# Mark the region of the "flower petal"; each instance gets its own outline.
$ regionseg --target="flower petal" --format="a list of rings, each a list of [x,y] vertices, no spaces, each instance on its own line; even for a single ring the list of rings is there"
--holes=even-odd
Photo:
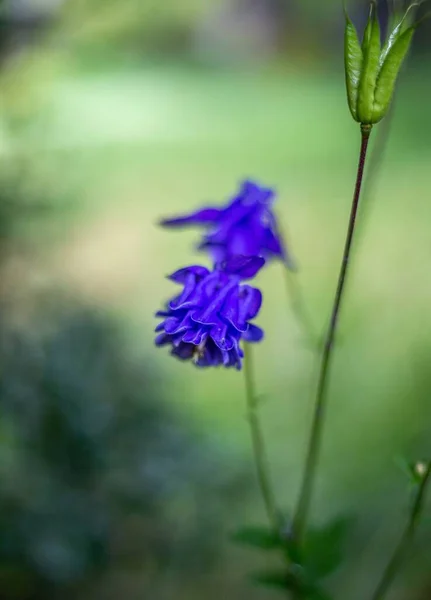
[[[219,289],[215,288],[213,292],[212,296],[208,296],[208,303],[202,310],[196,310],[191,313],[191,318],[197,323],[209,325],[219,325],[219,319],[218,315],[222,308],[227,296],[229,295],[231,291],[237,287],[237,281],[233,280],[223,286],[221,282]]]
[[[180,318],[175,316],[169,317],[163,323],[166,334],[174,335],[187,330],[191,325],[191,320],[190,313],[187,313]]]
[[[190,276],[194,276],[194,280],[199,280],[207,276],[210,272],[207,268],[199,265],[193,265],[188,267],[180,269],[176,271],[167,278],[177,283],[183,284],[187,284],[191,278]]]
[[[195,345],[199,345],[206,341],[204,340],[208,337],[208,333],[203,326],[196,329],[190,328],[182,337],[183,342],[190,343]]]
[[[193,281],[193,276],[191,276],[180,295],[173,299],[168,305],[171,310],[188,309],[204,306],[206,298],[217,285],[219,277],[219,273],[213,273],[208,275],[201,280],[196,285],[196,281]]]
[[[253,319],[258,313],[261,307],[263,298],[262,293],[259,289],[252,287],[248,285],[244,285],[240,287],[240,308],[241,312],[243,312],[245,320]]]
[[[247,331],[243,334],[243,338],[245,341],[253,343],[254,342],[258,342],[262,340],[264,336],[264,334],[263,330],[259,327],[253,324],[249,324]]]
[[[177,357],[182,360],[188,360],[192,358],[194,354],[196,346],[189,344],[181,342],[180,344],[172,349],[171,354]]]
[[[171,337],[165,333],[160,333],[155,339],[155,345],[158,346],[162,346],[166,345],[171,342]]]
[[[239,331],[243,332],[247,331],[248,326],[247,321],[257,315],[260,309],[262,301],[262,293],[257,289],[247,285],[245,285],[240,287],[240,293],[231,293],[228,299],[225,303],[221,316],[234,326]]]
[[[199,224],[207,224],[216,221],[222,213],[223,209],[212,207],[206,207],[188,215],[187,215],[164,219],[160,221],[160,225],[170,227]]]
[[[220,321],[217,325],[212,326],[210,330],[210,336],[217,346],[222,350],[228,350],[232,349],[234,345],[233,341],[228,333],[228,325]]]
[[[221,265],[222,270],[228,273],[234,274],[243,279],[248,279],[253,278],[265,263],[265,259],[258,256],[250,256],[236,255],[238,256],[233,256],[226,260],[224,264]]]

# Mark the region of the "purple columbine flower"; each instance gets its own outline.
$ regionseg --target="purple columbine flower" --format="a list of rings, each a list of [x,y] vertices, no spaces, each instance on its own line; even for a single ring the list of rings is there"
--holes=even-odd
[[[171,345],[171,354],[182,360],[191,360],[198,366],[203,367],[220,365],[241,369],[244,354],[240,346],[241,339],[250,342],[259,342],[263,337],[263,330],[248,321],[257,316],[261,306],[262,295],[259,290],[248,285],[241,284],[241,280],[252,278],[265,262],[263,258],[237,256],[226,263],[217,267],[212,271],[202,266],[191,266],[180,269],[171,275],[169,279],[184,286],[182,292],[166,304],[166,309],[157,313],[163,320],[155,329],[159,333],[155,341],[157,346]]]
[[[283,242],[272,207],[275,197],[275,193],[272,189],[263,187],[252,181],[246,180],[242,184],[238,192],[224,208],[206,207],[188,215],[165,219],[160,223],[164,226],[177,227],[192,225],[203,225],[208,230],[198,248],[209,251],[215,262],[224,261],[235,255],[277,257],[286,262],[289,267],[293,266],[285,248]]]

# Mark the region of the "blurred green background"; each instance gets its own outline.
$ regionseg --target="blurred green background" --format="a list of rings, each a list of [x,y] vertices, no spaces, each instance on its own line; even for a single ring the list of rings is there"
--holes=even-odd
[[[244,177],[255,178],[279,191],[277,210],[298,266],[297,278],[317,333],[323,332],[333,294],[356,171],[360,131],[350,118],[345,99],[343,65],[343,16],[339,0],[41,0],[4,0],[0,3],[1,99],[0,132],[0,347],[2,416],[0,422],[0,599],[62,598],[189,600],[201,598],[269,599],[273,593],[249,586],[246,574],[269,559],[230,544],[228,535],[239,525],[265,523],[265,516],[255,481],[245,412],[242,374],[223,371],[199,371],[153,348],[154,313],[175,290],[164,276],[199,257],[193,254],[196,232],[166,232],[157,227],[159,217],[225,201]],[[404,524],[409,499],[406,479],[396,465],[396,456],[418,459],[431,455],[431,323],[428,316],[431,298],[430,93],[428,24],[419,31],[397,95],[384,154],[371,155],[380,166],[366,191],[331,382],[331,398],[313,519],[316,525],[340,513],[357,517],[347,540],[345,563],[326,583],[337,599],[368,598]],[[273,475],[282,506],[289,511],[295,501],[311,414],[317,357],[305,345],[286,296],[282,267],[275,263],[258,277],[265,299],[259,323],[266,329],[266,341],[256,348],[257,377]],[[431,597],[431,504],[410,560],[394,589],[392,598],[425,600]],[[367,2],[348,2],[358,26],[364,23]],[[388,9],[381,1],[382,20]]]

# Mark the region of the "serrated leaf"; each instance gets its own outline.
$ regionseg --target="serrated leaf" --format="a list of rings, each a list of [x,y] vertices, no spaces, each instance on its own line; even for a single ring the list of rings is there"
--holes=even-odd
[[[318,579],[324,578],[337,569],[342,562],[343,554],[343,546],[351,520],[350,518],[340,517],[321,528],[312,529],[307,534],[305,538],[303,554],[304,566],[307,572],[312,576]]]
[[[281,539],[278,533],[264,526],[248,526],[240,529],[231,535],[230,539],[234,542],[243,545],[265,550],[272,550],[280,548],[282,545]]]

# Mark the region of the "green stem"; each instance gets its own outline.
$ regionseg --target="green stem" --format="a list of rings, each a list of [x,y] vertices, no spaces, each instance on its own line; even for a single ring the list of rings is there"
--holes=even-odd
[[[305,336],[307,344],[313,348],[316,348],[317,344],[317,340],[314,333],[314,329],[305,306],[302,294],[302,291],[299,285],[296,274],[291,271],[286,265],[283,265],[286,287],[291,306],[292,311]]]
[[[270,479],[268,462],[262,429],[258,413],[258,402],[255,390],[253,371],[253,365],[252,350],[250,345],[246,343],[244,350],[245,354],[244,363],[244,369],[245,385],[247,408],[247,415],[250,426],[253,452],[257,478],[267,514],[271,525],[278,531],[280,526],[275,496]]]
[[[293,521],[293,534],[297,542],[301,543],[306,528],[309,510],[315,482],[316,473],[320,451],[322,434],[327,404],[327,395],[328,381],[333,353],[334,342],[347,275],[352,245],[363,177],[371,126],[361,126],[361,143],[357,175],[349,222],[342,261],[329,325],[325,339],[320,366],[320,373],[317,388],[314,412],[303,478],[298,502]]]
[[[372,597],[372,600],[383,600],[403,562],[413,539],[423,511],[425,496],[427,485],[431,480],[431,460],[427,465],[419,483],[417,489],[409,519],[398,544],[384,571],[381,579]]]

